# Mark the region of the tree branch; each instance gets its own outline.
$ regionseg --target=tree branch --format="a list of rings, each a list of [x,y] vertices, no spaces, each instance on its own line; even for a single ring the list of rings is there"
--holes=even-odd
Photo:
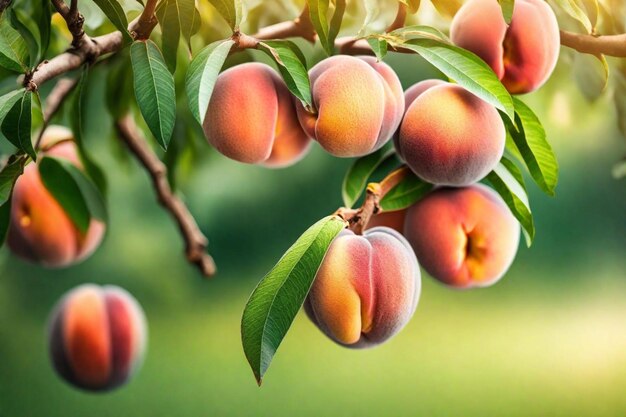
[[[72,0],[70,8],[68,7],[64,0],[51,0],[53,5],[58,13],[63,17],[66,22],[68,29],[72,35],[72,46],[76,49],[84,49],[88,52],[93,52],[95,47],[91,39],[85,33],[83,28],[84,18],[78,10],[77,0]]]
[[[394,30],[404,27],[407,15],[407,5],[398,1],[398,10],[395,19],[391,24],[386,30],[386,34]]]
[[[311,23],[308,4],[306,4],[299,17],[294,20],[279,23],[261,29],[255,34],[251,36],[258,40],[281,39],[292,37],[300,37],[314,44],[316,39],[316,34],[312,21]]]
[[[149,147],[141,135],[131,116],[126,116],[115,123],[120,138],[128,147],[149,174],[158,197],[159,202],[170,214],[176,222],[186,245],[185,253],[189,262],[195,265],[205,277],[212,277],[216,272],[216,267],[212,258],[206,251],[208,241],[199,228],[194,218],[186,206],[172,191],[167,178],[167,170],[165,166]]]
[[[626,34],[601,36],[596,36],[583,34],[579,34],[565,31],[560,31],[561,44],[574,49],[582,53],[597,55],[602,54],[615,57],[626,57]]]
[[[371,183],[367,185],[366,196],[362,205],[359,209],[354,209],[340,208],[334,213],[349,223],[350,230],[357,234],[362,234],[365,228],[373,215],[381,212],[380,202],[384,197],[388,193],[410,174],[409,168],[404,166],[392,172],[384,179],[379,183]]]
[[[157,4],[157,0],[147,0],[146,4],[141,14],[134,24],[131,24],[130,32],[134,39],[139,40],[143,40],[148,39],[152,31],[158,22],[155,13]]]
[[[35,146],[35,151],[40,148],[42,137],[50,122],[50,121],[60,108],[64,101],[78,84],[78,78],[72,79],[64,78],[59,80],[46,99],[44,107],[43,118],[43,125],[36,141]]]

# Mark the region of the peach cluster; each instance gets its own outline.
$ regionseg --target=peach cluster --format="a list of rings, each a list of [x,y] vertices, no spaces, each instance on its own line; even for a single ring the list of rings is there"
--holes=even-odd
[[[215,85],[203,125],[204,133],[208,140],[219,152],[232,159],[245,163],[260,164],[271,167],[284,167],[294,164],[306,154],[312,137],[330,154],[341,157],[350,157],[366,155],[382,147],[393,135],[400,123],[404,110],[404,98],[401,84],[394,71],[386,64],[369,57],[334,56],[323,61],[310,70],[311,87],[314,109],[305,109],[301,102],[295,100],[284,83],[273,69],[266,65],[257,63],[249,63],[236,66],[220,74]]]
[[[111,390],[127,382],[137,370],[142,361],[146,344],[146,323],[142,308],[130,294],[121,288],[113,286],[100,287],[95,285],[87,284],[78,287],[66,294],[51,313],[49,335],[49,350],[54,367],[58,374],[68,382],[79,388],[92,391]]]
[[[508,91],[514,94],[521,94],[531,92],[542,86],[550,76],[556,66],[560,45],[560,39],[558,23],[554,13],[549,4],[541,0],[516,0],[510,24],[506,25],[499,2],[493,0],[469,0],[462,6],[453,19],[450,31],[451,39],[455,44],[473,52],[484,60],[494,71]]]
[[[403,236],[390,228],[379,227],[367,230],[361,237],[347,230],[341,232],[331,245],[321,266],[305,303],[305,309],[310,318],[329,338],[342,345],[353,348],[363,348],[375,346],[386,341],[402,329],[412,316],[416,308],[420,294],[421,284],[420,272],[417,260],[410,246]]]
[[[37,164],[31,163],[26,166],[23,174],[17,180],[12,197],[11,218],[8,232],[7,243],[12,253],[28,261],[51,267],[62,267],[77,263],[89,257],[99,245],[105,233],[105,223],[93,219],[86,233],[81,233],[59,203],[49,192],[42,182]],[[42,138],[42,152],[40,157],[49,156],[66,159],[78,167],[82,167],[72,135],[68,129],[58,126],[50,126]]]

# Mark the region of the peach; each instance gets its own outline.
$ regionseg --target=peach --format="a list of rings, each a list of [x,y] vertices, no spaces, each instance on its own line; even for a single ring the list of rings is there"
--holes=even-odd
[[[324,149],[331,154],[340,157],[356,157],[368,154],[380,148],[390,139],[402,120],[404,104],[404,98],[400,82],[394,71],[385,63],[376,61],[374,57],[355,57],[340,55],[325,59],[311,69],[310,73],[312,96],[316,113],[308,112],[301,104],[297,102],[297,110],[300,123],[309,136],[317,140]]]
[[[459,9],[452,22],[450,32],[451,40],[457,45],[473,52],[481,58],[491,67],[510,93],[519,94],[531,92],[542,86],[551,75],[556,65],[560,48],[560,35],[556,17],[550,6],[542,0],[516,0],[510,26],[506,24],[499,3],[494,0],[469,0]]]
[[[405,238],[394,230],[384,227],[379,227],[365,231],[361,237],[348,230],[343,230],[332,243],[320,268],[305,303],[305,310],[312,321],[330,338],[341,345],[352,348],[362,348],[373,347],[386,341],[400,331],[411,318],[416,308],[421,288],[420,270],[414,254]]]
[[[407,91],[407,110],[394,143],[398,153],[416,175],[428,182],[439,185],[464,186],[477,182],[489,173],[498,163],[504,152],[506,134],[504,125],[496,109],[459,85],[429,80],[420,82]]]
[[[25,167],[24,172],[16,182],[12,198],[11,217],[7,239],[7,243],[12,253],[25,260],[49,267],[63,267],[80,262],[88,257],[97,249],[103,238],[106,227],[103,222],[93,219],[86,233],[79,231],[65,211],[45,187],[40,177],[38,165],[31,163]],[[42,156],[47,155],[66,159],[82,169],[76,146],[72,141],[72,134],[68,129],[56,126],[50,126],[42,138]]]
[[[391,211],[384,211],[377,214],[371,217],[366,227],[366,230],[381,226],[388,227],[402,234],[404,230],[404,226],[406,211],[406,209],[403,210]]]
[[[49,351],[54,368],[61,377],[76,387],[92,391],[111,390],[127,382],[137,370],[142,362],[146,344],[146,321],[142,308],[130,294],[121,288],[113,286],[100,287],[92,284],[84,284],[68,292],[57,305],[51,314],[49,325]]]
[[[458,288],[484,287],[492,285],[502,277],[511,265],[517,252],[520,234],[520,226],[502,199],[491,188],[478,184],[463,188],[439,188],[409,208],[406,217],[404,233],[414,250],[421,264],[429,274],[446,285]]]
[[[271,67],[260,63],[246,63],[227,70],[220,74],[216,82],[209,104],[203,126],[204,133],[209,142],[221,153],[230,158],[240,162],[263,165],[276,168],[289,166],[301,160],[309,149],[311,141],[301,128],[295,111],[295,100],[282,79]]]

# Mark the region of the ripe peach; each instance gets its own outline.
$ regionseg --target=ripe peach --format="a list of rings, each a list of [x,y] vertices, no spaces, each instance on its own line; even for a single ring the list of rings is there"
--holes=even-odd
[[[406,213],[406,209],[403,210],[391,211],[384,211],[377,214],[371,217],[366,227],[366,230],[381,226],[388,227],[402,234],[404,230],[404,225]]]
[[[429,80],[419,83],[407,91],[407,104],[411,100],[394,143],[398,153],[416,175],[428,182],[439,185],[464,186],[479,181],[495,167],[503,155],[505,144],[505,127],[496,109],[459,85]]]
[[[24,173],[17,180],[13,193],[11,211],[11,217],[7,239],[7,243],[12,253],[28,261],[51,267],[62,267],[77,263],[89,257],[101,243],[106,228],[104,223],[98,220],[92,220],[86,233],[81,233],[61,206],[47,190],[41,180],[37,164],[31,163],[25,167]],[[72,134],[68,129],[51,125],[42,138],[43,154],[66,159],[82,169],[75,143],[71,142]]]
[[[554,69],[559,55],[560,43],[559,27],[554,13],[549,4],[541,0],[516,0],[510,26],[505,23],[499,3],[493,0],[469,0],[462,6],[453,19],[450,31],[451,39],[455,44],[473,52],[483,59],[495,72],[509,92],[516,94],[528,93],[541,87],[550,76]]]
[[[352,348],[361,348],[372,347],[384,342],[400,331],[411,318],[416,308],[420,293],[421,281],[417,260],[407,241],[397,232],[384,226],[367,230],[361,237],[346,229],[333,241],[319,270],[305,304],[305,310],[312,321],[330,338],[341,345]]]
[[[79,388],[95,391],[111,390],[127,382],[137,370],[142,362],[146,343],[146,322],[142,308],[130,294],[121,288],[113,286],[100,287],[92,284],[86,284],[73,289],[62,298],[51,314],[49,326],[49,349],[52,362],[57,373],[68,382]]]
[[[219,75],[212,94],[203,125],[205,135],[209,142],[220,152],[230,158],[244,163],[259,164],[275,168],[289,166],[301,160],[309,149],[311,141],[303,131],[298,121],[294,105],[295,101],[284,82],[272,68],[260,63],[246,63],[227,70]]]
[[[298,102],[297,110],[300,123],[309,136],[317,140],[324,149],[333,155],[340,157],[354,157],[366,155],[382,147],[392,136],[402,119],[404,103],[401,84],[395,72],[385,63],[376,61],[374,57],[356,57],[338,55],[326,59],[314,66],[310,72],[312,94],[316,113],[309,112]]]
[[[513,261],[517,251],[520,233],[520,226],[499,195],[486,186],[478,184],[463,188],[439,188],[409,208],[406,217],[404,233],[414,250],[422,266],[436,279],[447,285],[458,288],[486,287],[495,283],[504,275]]]

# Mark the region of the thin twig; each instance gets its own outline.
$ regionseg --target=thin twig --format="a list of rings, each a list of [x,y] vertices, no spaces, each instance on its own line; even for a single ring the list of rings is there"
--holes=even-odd
[[[251,36],[258,40],[281,39],[292,37],[300,37],[312,43],[315,43],[316,37],[316,32],[310,17],[308,3],[307,3],[299,16],[295,20],[283,22],[268,26],[259,30],[257,33]]]
[[[186,256],[189,262],[197,266],[204,277],[212,277],[216,272],[216,267],[213,259],[206,251],[208,243],[207,239],[200,230],[193,216],[183,202],[172,191],[167,178],[167,168],[150,148],[140,132],[131,116],[126,116],[116,122],[116,127],[120,138],[128,147],[150,176],[160,204],[169,212],[176,222],[186,245]]]
[[[36,151],[40,148],[43,135],[53,117],[60,108],[64,101],[78,84],[78,78],[71,79],[67,78],[63,78],[59,80],[46,99],[44,106],[43,117],[43,125],[36,141],[35,146]]]
[[[615,35],[599,36],[580,34],[564,31],[560,31],[560,36],[561,44],[574,49],[582,53],[597,55],[602,54],[615,57],[626,57],[626,34]]]
[[[349,223],[349,229],[358,234],[362,234],[365,228],[373,215],[381,212],[380,201],[395,187],[411,173],[408,167],[404,166],[392,172],[379,183],[371,183],[367,185],[366,196],[362,205],[359,209],[354,209],[340,208],[334,213]]]
[[[131,33],[136,40],[143,40],[148,39],[152,31],[158,22],[155,13],[156,12],[157,0],[148,0],[141,14],[137,20],[135,24],[131,25]]]

